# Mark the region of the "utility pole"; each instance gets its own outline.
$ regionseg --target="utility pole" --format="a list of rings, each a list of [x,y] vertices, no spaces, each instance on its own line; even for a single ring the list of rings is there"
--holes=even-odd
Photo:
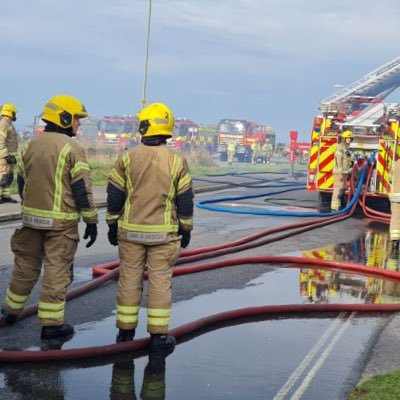
[[[151,20],[152,0],[149,0],[148,5],[148,12],[147,29],[146,42],[145,51],[144,70],[144,74],[143,89],[141,103],[142,108],[144,108],[147,104],[146,92],[147,88],[147,80],[148,60],[149,46],[150,36]]]

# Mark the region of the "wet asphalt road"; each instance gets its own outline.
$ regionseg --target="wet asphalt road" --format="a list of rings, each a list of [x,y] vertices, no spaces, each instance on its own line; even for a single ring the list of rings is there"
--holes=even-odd
[[[164,390],[166,399],[342,399],[358,379],[368,358],[369,351],[386,320],[386,315],[362,316],[356,313],[297,316],[239,322],[229,326],[221,326],[180,343],[166,361],[166,367],[149,371],[147,354],[111,358],[60,364],[4,366],[0,367],[0,399],[103,399],[116,398],[116,381],[122,377],[130,377],[128,388],[134,384],[136,398],[146,398],[146,391],[156,380],[161,388],[158,399]],[[173,314],[171,328],[201,317],[230,309],[271,304],[301,304],[306,300],[301,292],[299,269],[281,269],[273,265],[245,265],[182,276],[174,278]],[[75,326],[77,333],[63,348],[100,345],[114,342],[116,332],[114,315],[116,282],[109,282],[98,289],[68,303],[66,310],[66,320]],[[231,241],[268,228],[299,221],[293,217],[255,216],[213,212],[195,208],[195,227],[189,249],[197,248]],[[352,218],[345,221],[327,226],[235,255],[224,256],[230,258],[235,256],[281,254],[301,255],[306,251],[340,243],[345,244],[355,242],[367,228],[367,222]],[[117,259],[117,249],[108,245],[103,212],[98,241],[88,250],[81,242],[75,261],[75,279],[73,287],[91,279],[91,266]],[[38,337],[40,330],[34,317],[0,330],[0,346],[4,349],[40,349],[42,344]],[[242,202],[248,208],[287,209],[294,206],[316,207],[316,194],[302,191],[278,195],[279,200],[249,199]],[[8,223],[0,226],[2,240],[0,246],[0,293],[5,293],[12,263],[12,255],[7,244],[16,224]],[[196,200],[207,198],[265,192],[269,190],[234,188],[196,196]],[[145,310],[142,310],[137,337],[145,337]],[[334,300],[343,302],[362,301],[345,293]],[[37,302],[37,287],[30,298],[32,303]],[[128,398],[134,398],[131,390]]]

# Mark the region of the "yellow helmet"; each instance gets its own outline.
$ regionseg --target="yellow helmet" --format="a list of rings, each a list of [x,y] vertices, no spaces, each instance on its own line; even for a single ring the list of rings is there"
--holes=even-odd
[[[347,131],[343,132],[341,137],[344,139],[349,138],[353,139],[351,138],[353,138],[353,133],[349,130],[345,130]]]
[[[47,101],[43,109],[43,113],[41,119],[46,122],[51,122],[58,126],[62,128],[70,128],[73,124],[74,116],[80,118],[84,118],[88,116],[88,114],[83,104],[79,100],[72,96],[68,95],[56,95]]]
[[[174,117],[171,111],[165,104],[161,103],[154,103],[149,105],[136,114],[139,121],[139,132],[143,137],[158,136],[172,136],[174,125]]]
[[[16,115],[17,111],[16,107],[12,104],[10,103],[6,103],[8,104],[4,104],[1,108],[1,115],[10,117],[13,121],[16,121]]]

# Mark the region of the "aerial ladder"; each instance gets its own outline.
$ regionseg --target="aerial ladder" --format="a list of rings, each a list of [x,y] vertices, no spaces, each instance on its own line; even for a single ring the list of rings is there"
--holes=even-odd
[[[400,158],[400,107],[398,103],[384,103],[384,100],[400,86],[400,56],[369,73],[354,83],[342,88],[320,102],[318,115],[314,119],[311,137],[311,145],[307,185],[309,190],[319,191],[320,197],[320,211],[325,211],[329,207],[331,195],[333,188],[333,176],[334,154],[342,132],[346,130],[352,131],[354,138],[350,148],[355,158],[361,158],[369,160],[374,165],[374,169],[369,186],[365,189],[367,193],[367,198],[378,198],[385,201],[387,209],[393,162]]]

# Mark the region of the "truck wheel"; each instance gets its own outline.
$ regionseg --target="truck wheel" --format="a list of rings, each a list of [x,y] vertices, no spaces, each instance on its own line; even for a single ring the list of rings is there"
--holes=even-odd
[[[220,161],[227,161],[227,154],[226,152],[224,153],[220,153]]]
[[[320,192],[319,193],[319,199],[318,212],[321,213],[326,213],[331,212],[331,203],[332,193]]]

